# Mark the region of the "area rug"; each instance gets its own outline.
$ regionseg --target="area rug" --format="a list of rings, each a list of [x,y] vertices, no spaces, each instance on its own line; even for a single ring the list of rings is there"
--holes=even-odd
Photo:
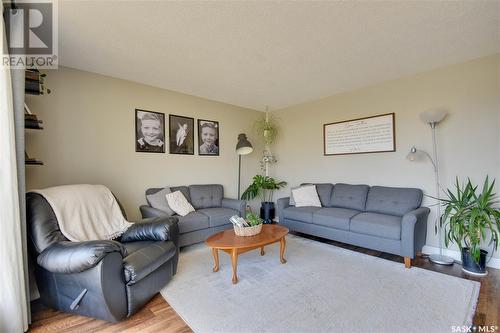
[[[244,332],[452,332],[452,326],[470,325],[472,320],[479,293],[480,283],[417,268],[405,269],[403,264],[370,256],[296,236],[288,236],[285,256],[288,262],[282,265],[279,260],[279,244],[266,246],[266,256],[260,256],[258,249],[238,256],[238,285],[231,284],[231,263],[228,254],[220,252],[220,271],[212,273],[213,261],[211,250],[201,243],[181,250],[178,272],[161,293],[166,300],[196,333],[225,332],[229,333]]]

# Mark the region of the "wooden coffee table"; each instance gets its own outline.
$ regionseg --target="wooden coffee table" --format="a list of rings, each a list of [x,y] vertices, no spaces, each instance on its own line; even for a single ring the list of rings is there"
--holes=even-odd
[[[260,254],[262,257],[265,253],[264,250],[264,246],[277,242],[280,242],[280,260],[282,264],[286,263],[284,256],[285,248],[286,244],[285,237],[289,232],[288,228],[278,225],[263,225],[262,230],[258,235],[245,237],[239,236],[235,234],[233,229],[223,231],[213,235],[206,240],[205,243],[208,247],[212,248],[212,252],[215,264],[212,272],[217,272],[219,269],[219,260],[218,251],[219,249],[229,254],[230,254],[232,263],[232,281],[234,285],[238,282],[237,273],[237,265],[238,255],[254,249],[261,248]]]

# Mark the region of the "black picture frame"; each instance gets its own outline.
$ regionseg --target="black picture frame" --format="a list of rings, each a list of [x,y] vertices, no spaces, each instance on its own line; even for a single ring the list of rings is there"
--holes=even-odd
[[[163,113],[135,108],[135,152],[158,153],[165,153],[165,114]],[[147,136],[152,136],[151,132],[155,132],[158,131],[157,138],[152,140],[150,139],[146,139]],[[157,139],[160,141],[161,145],[150,144]],[[153,125],[156,121],[160,122],[158,128]],[[147,130],[150,134],[145,135]],[[148,126],[145,125],[147,121]],[[144,118],[148,118],[145,121]],[[156,128],[151,128],[152,126]]]
[[[219,146],[220,138],[220,130],[219,122],[217,121],[202,119],[197,119],[198,133],[198,155],[203,156],[220,156],[220,144]],[[211,139],[207,138],[207,142],[204,141],[204,135],[210,135],[210,133],[215,133],[215,139],[213,139],[213,143],[209,143]]]
[[[194,118],[177,115],[169,114],[169,153],[172,154],[190,155],[194,155]],[[177,138],[179,132],[179,141]],[[185,131],[184,135],[180,134]],[[185,139],[180,139],[183,137]]]

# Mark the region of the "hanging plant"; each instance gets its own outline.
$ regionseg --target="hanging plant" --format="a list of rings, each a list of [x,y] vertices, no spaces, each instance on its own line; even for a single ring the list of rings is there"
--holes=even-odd
[[[266,112],[266,116],[262,118],[255,121],[254,125],[254,129],[260,137],[262,137],[265,145],[271,145],[275,140],[278,134],[278,123],[277,119],[270,115]]]

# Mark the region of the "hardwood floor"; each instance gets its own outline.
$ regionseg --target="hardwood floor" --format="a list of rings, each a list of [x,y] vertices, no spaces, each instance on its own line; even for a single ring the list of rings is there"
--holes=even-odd
[[[141,310],[129,318],[121,322],[115,324],[86,317],[73,315],[49,309],[37,302],[32,302],[32,324],[28,332],[87,332],[125,333],[136,332],[153,332],[186,333],[192,331],[163,298],[159,293]]]
[[[32,302],[32,324],[28,332],[156,332],[177,333],[192,332],[182,319],[158,293],[143,309],[131,317],[119,323],[114,324],[85,317],[72,315],[49,309],[37,302]],[[483,278],[472,277],[462,272],[460,265],[456,264],[452,266],[441,266],[430,263],[425,256],[418,257],[412,262],[412,266],[423,268],[467,279],[481,282],[480,294],[474,318],[474,325],[495,326],[499,327],[494,331],[499,333],[500,323],[500,270],[489,268],[489,274]],[[344,248],[393,261],[403,263],[403,258],[398,256],[327,240],[311,236],[300,235],[305,237]]]

